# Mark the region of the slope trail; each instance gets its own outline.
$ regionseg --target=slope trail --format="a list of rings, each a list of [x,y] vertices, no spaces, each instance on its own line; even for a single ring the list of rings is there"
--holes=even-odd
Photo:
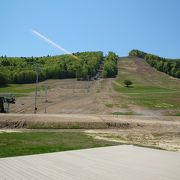
[[[130,112],[134,114],[150,115],[150,116],[162,114],[161,110],[154,110],[146,108],[138,105],[130,98],[129,94],[123,91],[119,93],[113,89],[116,87],[124,88],[123,81],[124,79],[129,78],[133,81],[134,85],[143,87],[148,86],[163,88],[173,91],[179,89],[180,79],[173,78],[150,67],[143,59],[129,57],[119,58],[118,65],[118,74],[116,78],[101,79],[92,81],[78,81],[75,79],[47,80],[38,84],[41,86],[48,86],[52,87],[48,90],[47,94],[43,91],[38,92],[38,101],[37,105],[38,109],[38,113],[49,113],[78,114],[111,114],[114,112]],[[33,113],[34,103],[34,94],[30,94],[23,97],[18,97],[15,105],[11,105],[11,112],[18,113]],[[135,94],[140,92],[130,92]]]

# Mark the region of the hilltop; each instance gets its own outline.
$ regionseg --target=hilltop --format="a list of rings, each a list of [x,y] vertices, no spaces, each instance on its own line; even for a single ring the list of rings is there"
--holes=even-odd
[[[67,113],[90,114],[123,114],[162,115],[178,115],[180,111],[179,101],[180,93],[180,80],[172,77],[153,68],[143,59],[135,57],[127,57],[125,58],[120,58],[117,63],[118,69],[118,74],[116,78],[102,78],[92,81],[76,81],[76,79],[52,80],[47,80],[39,84],[39,89],[40,89],[38,101],[38,112],[57,113]],[[29,113],[33,112],[33,102],[34,104],[33,94],[25,97],[18,97],[16,105],[12,105],[12,112],[24,112]],[[130,79],[133,83],[133,87],[127,89],[122,82],[126,79]],[[49,89],[47,95],[48,102],[45,102],[46,96],[46,92],[41,90],[48,85]],[[33,84],[29,84],[27,85],[23,85],[24,88],[33,88]]]

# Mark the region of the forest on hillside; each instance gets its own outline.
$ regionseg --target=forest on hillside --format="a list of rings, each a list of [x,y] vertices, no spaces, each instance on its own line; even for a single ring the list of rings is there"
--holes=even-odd
[[[133,50],[129,52],[129,56],[133,56],[145,59],[147,63],[151,65],[151,66],[155,68],[159,71],[163,72],[171,76],[178,78],[180,78],[180,59],[171,59],[160,57],[159,56],[147,53],[144,52],[139,50],[133,49],[135,50]]]
[[[109,52],[107,56],[103,57],[103,52],[100,51],[96,52],[79,52],[72,54],[79,58],[76,59],[69,55],[50,56],[38,57],[12,57],[0,56],[0,87],[10,83],[18,84],[27,83],[31,83],[35,82],[36,76],[36,72],[38,72],[39,82],[47,79],[55,79],[76,78],[79,80],[88,80],[96,76],[99,71],[100,66],[102,69],[102,75],[104,78],[109,77],[114,77],[117,73],[117,61],[118,57],[114,52]]]

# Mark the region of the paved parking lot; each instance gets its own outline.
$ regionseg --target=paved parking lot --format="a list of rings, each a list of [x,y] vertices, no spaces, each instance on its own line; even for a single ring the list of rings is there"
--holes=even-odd
[[[120,145],[122,146],[117,146],[98,148],[81,150],[61,152],[57,153],[52,153],[36,155],[24,156],[5,158],[0,158],[0,180],[121,180],[119,179],[126,180],[180,180],[180,153],[151,149],[147,148],[137,147],[129,145]]]

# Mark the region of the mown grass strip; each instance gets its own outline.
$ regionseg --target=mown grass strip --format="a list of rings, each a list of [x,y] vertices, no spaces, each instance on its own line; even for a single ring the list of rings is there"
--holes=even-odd
[[[4,133],[0,133],[0,157],[7,157],[25,155],[44,153],[57,152],[61,151],[74,150],[89,148],[108,146],[117,144],[117,143],[102,141],[94,139],[86,134],[82,132],[16,132],[10,133],[2,132]]]

